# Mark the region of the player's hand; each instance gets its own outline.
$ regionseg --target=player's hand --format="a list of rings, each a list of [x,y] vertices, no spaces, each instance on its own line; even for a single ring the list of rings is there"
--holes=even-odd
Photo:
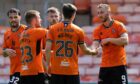
[[[43,55],[46,55],[46,50],[44,49],[43,51],[42,49]]]
[[[92,49],[91,52],[92,52],[92,56],[95,55],[99,54],[98,53],[98,49]]]
[[[16,56],[16,51],[12,49],[6,48],[8,49],[3,50],[3,56],[5,57],[9,57],[7,56],[12,57]]]
[[[101,41],[101,45],[105,45],[109,43],[111,40],[111,38],[107,38],[102,40]]]
[[[47,74],[50,78],[51,77],[51,73],[50,75],[51,70],[48,64],[47,70]]]

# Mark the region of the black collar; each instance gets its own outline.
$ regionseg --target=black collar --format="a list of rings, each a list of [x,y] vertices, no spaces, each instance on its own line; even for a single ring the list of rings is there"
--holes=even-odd
[[[107,26],[103,24],[103,25],[105,28],[109,28],[113,25],[114,21],[113,19],[109,24],[109,26]]]

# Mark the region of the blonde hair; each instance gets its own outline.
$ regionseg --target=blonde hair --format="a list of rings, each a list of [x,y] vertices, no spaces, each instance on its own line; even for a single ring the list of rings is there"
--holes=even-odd
[[[99,9],[102,9],[106,11],[111,11],[111,9],[109,5],[107,4],[100,4],[96,7]]]

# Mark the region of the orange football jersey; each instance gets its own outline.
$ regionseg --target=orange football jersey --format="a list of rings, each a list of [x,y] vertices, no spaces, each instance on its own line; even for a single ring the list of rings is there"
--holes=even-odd
[[[48,40],[52,41],[52,50],[53,52],[51,56],[51,71],[50,69],[51,74],[55,74],[70,75],[75,75],[79,74],[78,67],[78,44],[83,44],[84,42],[84,33],[82,29],[72,23],[63,22],[59,22],[61,23],[58,23],[52,26],[51,27],[49,30],[48,36]]]
[[[102,56],[102,60],[101,67],[110,67],[122,65],[126,65],[126,55],[125,51],[124,46],[120,46],[110,43],[107,44],[103,46],[102,47],[103,52]],[[112,27],[106,28],[102,25],[104,24],[102,24],[93,31],[93,39],[96,40],[101,41],[102,39],[109,38],[119,38],[122,34],[127,32],[125,27],[124,27],[123,23],[119,22],[115,20],[114,21],[111,26]]]
[[[42,28],[29,28],[23,32],[21,36],[20,42],[20,46],[22,53],[22,66],[21,73],[22,77],[24,75],[37,75],[39,73],[44,73],[43,62],[43,55],[42,51],[43,47],[42,44],[43,46],[42,42],[43,38],[47,38],[46,37],[47,30],[46,30]]]
[[[4,37],[4,41],[3,48],[8,48],[16,50],[16,52],[17,56],[11,57],[10,58],[10,75],[14,74],[16,72],[20,72],[21,66],[21,57],[20,46],[20,42],[19,41],[21,33],[23,32],[26,27],[25,25],[21,25],[19,29],[17,30],[19,31],[13,32],[12,33],[11,29],[9,29],[5,32]]]

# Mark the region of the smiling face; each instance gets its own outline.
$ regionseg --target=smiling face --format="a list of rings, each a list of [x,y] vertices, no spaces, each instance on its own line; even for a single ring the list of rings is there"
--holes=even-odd
[[[9,22],[11,27],[14,28],[18,28],[20,24],[21,19],[21,15],[20,17],[17,13],[9,13]]]
[[[60,16],[58,12],[49,12],[47,16],[47,18],[48,22],[52,25],[58,23],[60,20]]]
[[[97,8],[98,16],[102,22],[106,22],[108,20],[109,16],[110,9],[108,5],[106,4],[100,4],[100,6],[99,4]]]

